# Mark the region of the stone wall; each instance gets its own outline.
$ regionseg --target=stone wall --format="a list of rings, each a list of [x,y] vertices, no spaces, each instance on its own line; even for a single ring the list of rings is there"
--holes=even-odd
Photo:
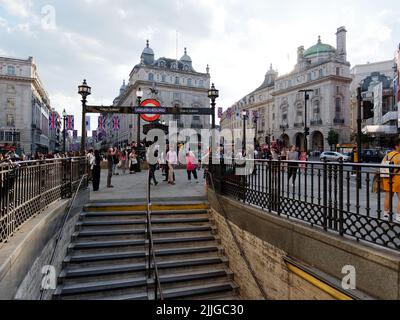
[[[235,244],[222,214],[221,204],[251,264],[265,289],[269,299],[297,300],[334,299],[329,294],[288,270],[284,258],[291,258],[313,271],[321,279],[341,290],[341,283],[344,276],[342,270],[344,266],[354,266],[356,270],[356,280],[357,290],[349,290],[346,294],[362,299],[376,298],[393,300],[400,299],[400,254],[394,251],[362,244],[346,239],[299,222],[295,222],[240,203],[230,198],[219,195],[217,200],[213,191],[209,190],[208,194],[211,207],[211,213],[227,256],[230,262],[230,267],[235,275],[235,281],[240,287],[241,296],[245,299],[262,299],[261,294],[249,272]]]
[[[286,255],[285,252],[260,239],[248,232],[233,224],[233,230],[239,241],[263,287],[266,291],[269,300],[310,300],[319,299],[330,300],[332,297],[295,275],[290,273],[283,259]],[[258,300],[262,300],[263,297],[245,263],[235,243],[223,216],[216,211],[212,210],[212,216],[220,237],[228,259],[230,268],[235,274],[235,282],[240,286],[240,295],[243,299]]]

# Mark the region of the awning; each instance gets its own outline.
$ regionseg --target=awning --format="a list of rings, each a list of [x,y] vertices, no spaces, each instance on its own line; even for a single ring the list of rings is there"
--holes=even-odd
[[[362,130],[364,134],[369,134],[367,135],[375,134],[394,135],[398,133],[398,129],[397,126],[376,125],[375,125],[371,125],[364,127],[363,130]]]

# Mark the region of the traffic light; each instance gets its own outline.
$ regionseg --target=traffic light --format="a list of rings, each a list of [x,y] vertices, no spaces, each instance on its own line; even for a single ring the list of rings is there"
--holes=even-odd
[[[308,136],[310,135],[310,128],[307,127],[305,130],[305,135]]]

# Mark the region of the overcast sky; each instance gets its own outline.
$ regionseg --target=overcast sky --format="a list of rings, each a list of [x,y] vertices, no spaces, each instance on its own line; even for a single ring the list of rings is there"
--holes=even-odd
[[[355,0],[318,1],[268,0],[91,0],[0,0],[0,55],[22,57],[34,56],[40,75],[54,107],[61,112],[63,108],[77,116],[76,122],[80,124],[80,101],[76,91],[83,78],[87,78],[93,92],[89,103],[110,104],[117,94],[123,79],[127,80],[132,67],[140,61],[140,55],[148,38],[157,58],[163,56],[175,58],[177,32],[179,57],[183,55],[183,48],[187,47],[196,71],[205,72],[206,65],[210,64],[212,80],[220,91],[221,97],[217,103],[225,109],[261,84],[270,64],[282,74],[290,72],[296,61],[296,50],[301,44],[307,48],[315,44],[320,34],[323,42],[336,46],[335,32],[338,27],[345,25],[348,31],[348,58],[352,65],[369,62],[392,59],[400,38],[400,2],[396,0],[367,1]],[[95,126],[94,118],[91,127]]]

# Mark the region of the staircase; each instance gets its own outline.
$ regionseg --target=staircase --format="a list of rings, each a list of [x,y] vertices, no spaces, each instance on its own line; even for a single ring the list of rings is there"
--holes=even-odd
[[[53,298],[69,300],[154,300],[154,280],[146,278],[148,245],[146,239],[146,214],[144,205],[116,205],[101,203],[87,205],[81,215],[66,256],[63,262],[63,268],[58,280],[58,286]],[[233,280],[233,275],[229,267],[215,229],[211,223],[207,203],[191,203],[181,204],[161,204],[153,206],[152,220],[154,243],[161,285],[165,299],[238,300],[238,289]]]

